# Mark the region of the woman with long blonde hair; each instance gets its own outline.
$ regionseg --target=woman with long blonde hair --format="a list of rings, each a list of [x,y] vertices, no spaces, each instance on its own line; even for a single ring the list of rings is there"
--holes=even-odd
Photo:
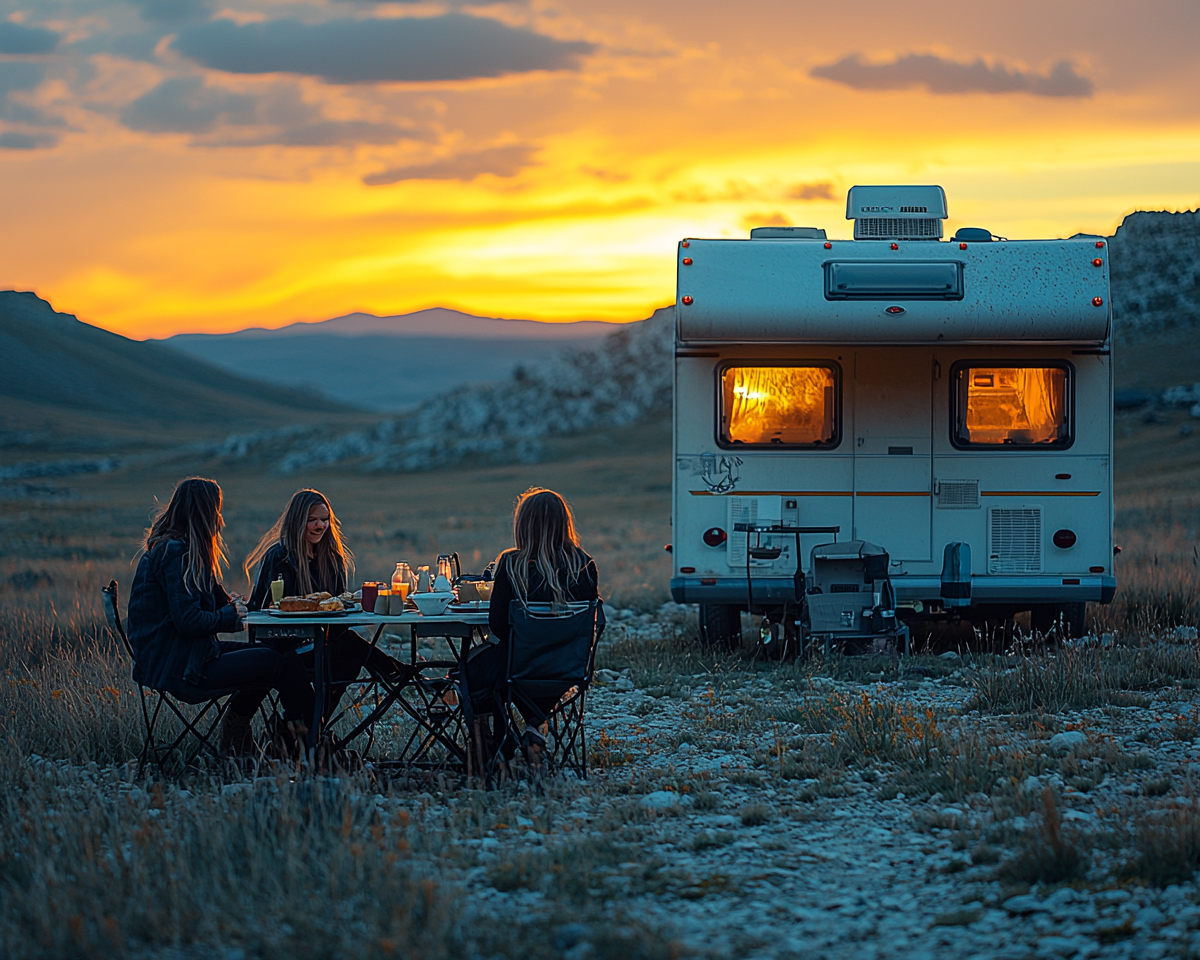
[[[249,609],[258,610],[271,605],[270,583],[278,578],[283,580],[285,596],[301,596],[324,591],[335,596],[346,591],[353,568],[353,553],[343,540],[340,524],[327,497],[316,489],[306,488],[295,492],[281,515],[245,560],[243,568],[248,580],[254,565],[260,565],[249,603]],[[396,682],[408,675],[403,666],[347,628],[335,628],[330,631],[328,650],[330,675],[333,681],[325,716],[329,717],[348,684],[356,679],[364,666],[390,682]],[[311,654],[304,654],[306,664],[311,661]],[[284,647],[295,648],[294,641]]]
[[[500,687],[504,681],[511,632],[509,612],[511,602],[530,603],[585,601],[599,599],[597,564],[581,547],[570,507],[562,496],[550,489],[531,487],[517,500],[513,520],[514,547],[503,551],[497,558],[489,605],[489,631],[498,642],[481,647],[467,662],[467,681],[479,712],[493,714],[492,742],[498,741],[502,727]],[[527,723],[525,748],[536,750],[543,745],[535,728],[545,720],[558,698],[546,698],[540,702],[518,705]],[[604,626],[602,613],[598,624]]]
[[[128,609],[129,639],[135,652],[134,679],[146,686],[167,692],[185,702],[199,702],[234,691],[222,731],[222,746],[227,753],[242,754],[250,749],[250,720],[264,696],[272,687],[280,692],[285,718],[297,736],[313,710],[312,692],[300,662],[268,648],[235,641],[218,641],[217,634],[243,631],[246,609],[239,598],[230,596],[221,584],[221,567],[225,561],[221,489],[214,481],[194,476],[180,481],[144,536],[142,553],[131,588]]]

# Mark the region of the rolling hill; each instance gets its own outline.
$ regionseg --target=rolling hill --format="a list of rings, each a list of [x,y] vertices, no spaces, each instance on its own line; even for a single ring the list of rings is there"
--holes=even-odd
[[[85,433],[99,423],[113,429],[202,428],[207,434],[231,427],[286,423],[353,413],[351,409],[317,393],[289,389],[245,379],[156,342],[136,342],[82,322],[72,315],[59,313],[33,293],[0,290],[0,352],[5,372],[0,381],[0,428],[10,431],[49,430],[54,433]]]

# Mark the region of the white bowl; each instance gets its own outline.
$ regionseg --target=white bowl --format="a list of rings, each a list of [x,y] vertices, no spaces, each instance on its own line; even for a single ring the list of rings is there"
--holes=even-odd
[[[444,613],[448,605],[454,598],[454,593],[433,593],[428,592],[411,594],[410,597],[422,615],[428,615],[435,616]]]

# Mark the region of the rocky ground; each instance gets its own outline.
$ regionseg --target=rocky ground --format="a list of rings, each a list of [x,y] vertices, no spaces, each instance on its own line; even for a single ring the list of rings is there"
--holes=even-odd
[[[126,768],[30,759],[20,784],[9,788],[0,863],[5,906],[0,951],[12,956],[92,955],[120,943],[116,956],[391,956],[495,958],[852,958],[1200,957],[1200,819],[1190,766],[1200,744],[1200,658],[1192,629],[1126,641],[1109,635],[1069,646],[1035,645],[1001,658],[962,654],[778,664],[742,652],[704,654],[694,641],[694,612],[668,604],[654,614],[614,611],[586,712],[590,777],[517,775],[495,790],[446,779],[398,780],[377,768],[339,778],[265,770],[255,779],[148,783]]]
[[[798,666],[731,658],[713,662],[665,653],[687,612],[668,604],[658,616],[616,612],[607,660],[588,703],[587,731],[594,770],[587,783],[556,782],[549,797],[522,781],[505,787],[476,835],[451,840],[471,898],[481,909],[539,915],[555,925],[563,957],[592,956],[597,925],[635,921],[674,941],[681,955],[757,957],[1121,957],[1200,956],[1200,897],[1192,877],[1200,830],[1189,764],[1200,746],[1194,677],[1159,678],[1155,689],[1086,691],[1086,675],[1106,658],[1131,660],[1107,637],[1024,661],[1074,663],[1085,684],[1073,697],[1096,705],[1058,711],[1006,711],[1003,698],[1028,694],[1023,686],[1070,687],[1051,670],[1023,674],[1016,658],[939,657]],[[1158,644],[1173,656],[1195,654],[1185,630]],[[477,803],[474,794],[450,791],[428,799],[449,808]],[[582,903],[605,908],[588,923],[567,922]]]

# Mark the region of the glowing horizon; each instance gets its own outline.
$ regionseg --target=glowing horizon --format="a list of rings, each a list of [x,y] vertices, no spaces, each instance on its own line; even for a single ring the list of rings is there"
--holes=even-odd
[[[386,317],[439,306],[477,315],[546,320],[635,320],[674,300],[674,244],[686,236],[747,236],[750,226],[785,223],[824,227],[831,237],[848,237],[844,192],[855,183],[940,183],[950,200],[947,235],[959,226],[980,226],[1013,238],[1111,232],[1137,209],[1190,209],[1200,202],[1200,8],[1165,0],[1129,9],[1115,0],[968,11],[940,2],[904,7],[864,0],[838,8],[762,0],[731,12],[713,0],[616,1],[599,12],[576,0],[490,5],[349,3],[344,0],[243,0],[220,9],[204,0],[44,0],[0,3],[0,199],[7,214],[0,242],[0,286],[34,290],[61,311],[135,338],[314,322],[359,311]],[[852,24],[874,23],[889,46],[864,45]]]

